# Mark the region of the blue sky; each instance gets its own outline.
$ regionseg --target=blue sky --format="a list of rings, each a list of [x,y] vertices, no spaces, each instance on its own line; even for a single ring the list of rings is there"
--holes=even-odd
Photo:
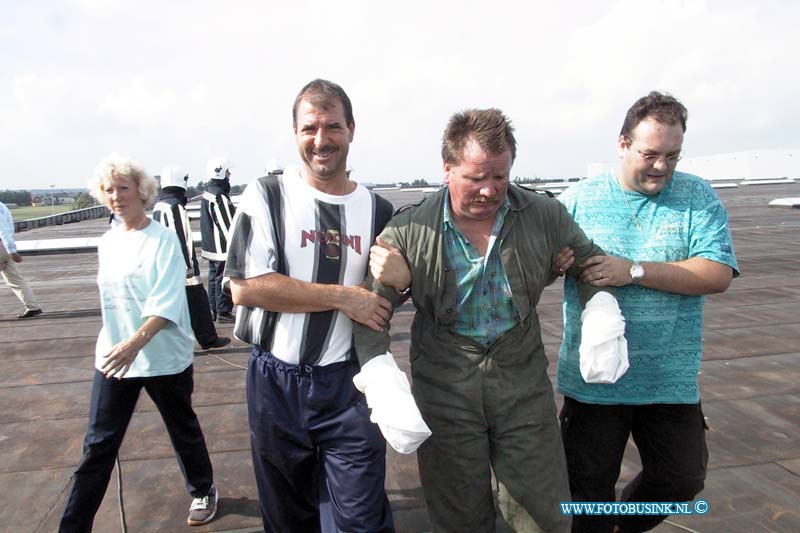
[[[296,162],[296,150],[291,129],[291,106],[296,93],[308,80],[321,76],[340,83],[352,99],[357,128],[349,157],[358,180],[374,182],[442,178],[438,143],[450,113],[468,107],[500,107],[515,123],[519,146],[514,176],[571,177],[584,175],[587,162],[614,160],[616,136],[627,108],[638,97],[653,89],[671,92],[686,104],[691,114],[683,154],[693,156],[760,148],[800,147],[797,53],[800,43],[795,26],[800,17],[800,3],[788,1],[528,1],[388,2],[71,0],[51,1],[0,1],[0,144],[3,148],[0,188],[83,187],[97,162],[112,150],[132,156],[154,174],[167,164],[179,164],[190,170],[190,184],[204,179],[205,160],[223,154],[236,163],[232,182],[243,184],[262,174],[265,162],[274,157],[287,164]]]

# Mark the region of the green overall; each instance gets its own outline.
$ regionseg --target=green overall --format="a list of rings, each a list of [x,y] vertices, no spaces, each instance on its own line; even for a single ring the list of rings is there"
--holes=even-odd
[[[417,205],[395,215],[380,236],[383,241],[400,249],[411,269],[412,296],[416,311],[411,330],[410,357],[415,400],[433,435],[417,450],[420,474],[433,531],[495,531],[495,512],[491,475],[493,471],[498,484],[498,507],[504,519],[516,531],[557,531],[569,528],[569,517],[562,516],[558,502],[569,500],[566,465],[536,307],[543,290],[554,279],[550,271],[554,255],[566,245],[575,250],[575,265],[587,257],[604,253],[588,239],[559,202],[514,185],[508,189],[509,209],[500,233],[500,255],[520,317],[518,324],[487,348],[454,331],[456,308],[456,280],[446,258],[442,214],[446,187]],[[355,348],[362,365],[373,357],[389,351],[389,332],[378,332],[355,323]],[[598,289],[579,282],[579,290],[584,304]],[[374,289],[395,299],[393,292],[369,279]],[[569,274],[580,273],[574,265]]]

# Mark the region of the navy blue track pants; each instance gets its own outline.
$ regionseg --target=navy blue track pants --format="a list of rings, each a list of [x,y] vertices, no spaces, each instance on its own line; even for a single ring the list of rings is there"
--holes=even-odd
[[[285,363],[258,348],[254,348],[249,361],[246,387],[253,462],[265,532],[287,532],[312,533],[320,530],[320,476],[324,476],[330,496],[330,504],[337,529],[350,532],[380,532],[393,531],[392,515],[385,489],[385,442],[377,426],[370,421],[365,399],[352,383],[352,378],[359,370],[357,362],[351,361],[324,366],[294,365]]]

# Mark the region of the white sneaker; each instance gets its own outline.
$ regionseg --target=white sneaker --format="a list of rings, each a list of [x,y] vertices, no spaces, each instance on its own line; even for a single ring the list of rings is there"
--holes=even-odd
[[[209,494],[203,497],[194,498],[190,507],[190,512],[186,522],[190,526],[196,526],[205,524],[211,521],[214,517],[216,513],[218,504],[219,493],[216,487],[212,486]]]

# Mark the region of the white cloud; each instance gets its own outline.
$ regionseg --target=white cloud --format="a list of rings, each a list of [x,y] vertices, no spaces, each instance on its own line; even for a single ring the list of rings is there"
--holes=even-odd
[[[116,13],[128,6],[134,5],[136,3],[129,0],[71,0],[71,3],[87,13],[99,15],[108,15]]]
[[[99,104],[100,111],[109,115],[122,126],[133,126],[156,129],[163,124],[164,119],[177,104],[179,100],[178,94],[169,89],[163,89],[153,82],[147,83],[141,76],[125,81],[106,94]]]

